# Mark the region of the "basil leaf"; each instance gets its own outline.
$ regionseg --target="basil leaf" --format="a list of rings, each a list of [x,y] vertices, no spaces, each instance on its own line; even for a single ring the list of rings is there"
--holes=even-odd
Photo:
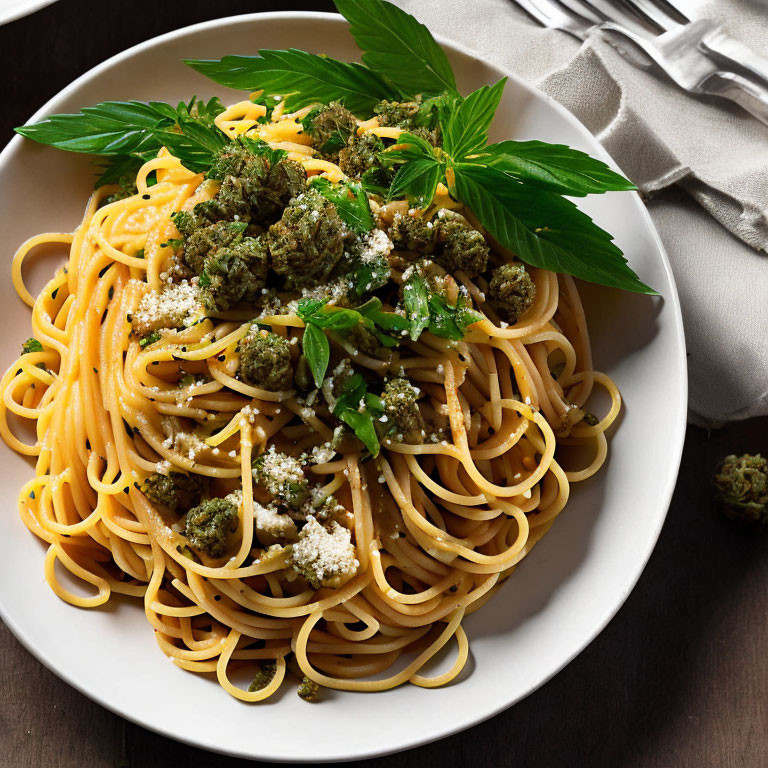
[[[242,136],[238,139],[242,145],[249,149],[253,154],[266,157],[272,166],[287,156],[287,151],[283,149],[274,149],[266,142],[261,139]]]
[[[342,62],[329,57],[316,55],[295,49],[283,50],[260,50],[258,56],[226,56],[219,60],[185,60],[184,63],[221,85],[241,90],[263,89],[267,94],[284,96],[285,110],[290,111],[316,102],[325,103],[338,100],[354,113],[369,113],[379,100],[396,98],[397,93],[381,76],[359,64]]]
[[[301,299],[298,304],[297,315],[306,323],[310,323],[322,328],[333,330],[348,330],[354,327],[363,320],[362,316],[355,310],[343,308],[329,308],[325,306],[328,300]]]
[[[372,321],[376,325],[385,331],[400,334],[409,328],[409,321],[404,317],[396,313],[383,311],[381,302],[378,298],[373,297],[364,304],[357,307],[356,310],[361,316]]]
[[[456,160],[460,160],[483,149],[487,144],[489,128],[500,101],[506,81],[506,77],[492,86],[484,86],[467,96],[449,115],[441,124],[443,135],[443,147],[445,152]]]
[[[302,350],[311,370],[314,382],[316,387],[320,388],[326,373],[330,358],[330,347],[329,342],[325,334],[320,328],[313,324],[307,324],[302,339]]]
[[[505,141],[487,146],[482,152],[482,156],[473,161],[489,165],[509,175],[534,185],[560,194],[578,196],[603,193],[607,191],[635,191],[636,186],[602,162],[582,152],[563,145],[549,144],[538,141]]]
[[[436,42],[427,28],[410,15],[385,0],[334,0],[337,10],[350,22],[350,32],[363,52],[362,60],[370,69],[383,75],[404,95],[413,96],[418,94],[435,95],[447,90],[453,92],[457,90],[454,74],[443,50]]]
[[[436,293],[430,293],[428,297],[429,315],[429,331],[435,335],[454,340],[461,340],[466,333],[468,326],[482,319],[481,315],[470,307],[464,297],[460,296],[455,306],[449,304],[444,297]]]
[[[340,395],[334,407],[334,414],[347,409],[359,410],[360,402],[364,397],[367,391],[367,386],[363,377],[359,373],[355,373],[345,381]]]
[[[564,273],[599,284],[645,294],[656,294],[654,290],[640,281],[628,265],[621,251],[612,241],[612,237],[594,223],[590,217],[578,210],[573,203],[552,192],[519,182],[494,168],[464,163],[454,167],[457,197],[468,206],[494,238],[528,264],[556,272]]]
[[[372,456],[377,456],[380,448],[373,421],[373,413],[380,414],[383,410],[380,399],[373,395],[369,395],[364,378],[359,374],[354,374],[345,382],[342,392],[335,405],[333,412],[336,416],[350,426]],[[364,408],[360,410],[362,404]]]
[[[425,158],[408,162],[399,169],[392,182],[388,195],[391,200],[406,196],[411,204],[420,209],[426,208],[435,196],[437,186],[443,175],[443,168],[434,156],[432,159]]]
[[[380,451],[380,444],[375,429],[372,415],[367,412],[360,412],[356,410],[346,409],[335,415],[351,427],[355,434],[369,452],[373,458],[377,457]]]
[[[352,230],[361,234],[366,233],[374,228],[374,222],[366,194],[360,183],[356,182],[349,182],[334,184],[322,177],[314,177],[311,183],[323,196],[335,205],[341,218]]]
[[[371,262],[361,264],[354,272],[352,283],[352,289],[356,297],[360,297],[367,292],[373,291],[387,284],[389,280],[391,272],[389,262],[385,255],[380,254]]]
[[[392,177],[391,172],[379,167],[376,167],[367,169],[363,174],[361,180],[361,185],[365,192],[384,198],[387,197]]]
[[[404,284],[403,293],[403,298],[406,314],[410,319],[409,335],[412,340],[417,340],[422,332],[429,324],[430,318],[427,287],[422,278],[415,271]]]

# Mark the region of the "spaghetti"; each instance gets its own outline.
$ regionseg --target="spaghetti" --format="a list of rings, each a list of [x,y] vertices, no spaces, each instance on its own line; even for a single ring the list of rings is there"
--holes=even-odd
[[[431,261],[423,264],[422,275],[469,299],[480,314],[458,342],[425,330],[416,341],[404,335],[388,358],[349,349],[331,334],[331,368],[349,357],[370,383],[405,376],[416,393],[423,438],[409,441],[380,429],[381,451],[375,458],[356,440],[333,440],[340,424],[317,390],[302,393],[295,384],[275,390],[252,385],[238,375],[242,345],[251,333],[268,331],[286,342],[296,369],[307,326],[284,295],[281,310],[271,314],[269,305],[193,315],[192,321],[139,340],[134,319],[149,300],[181,284],[172,214],[216,197],[218,185],[189,170],[164,149],[139,170],[135,194],[107,203],[105,188],[94,193],[76,233],[39,235],[21,246],[12,264],[17,293],[32,309],[32,328],[43,349],[24,353],[3,376],[0,432],[11,449],[36,458],[36,473],[20,490],[19,511],[29,529],[48,544],[45,578],[58,596],[78,607],[98,607],[118,593],[141,599],[161,650],[184,670],[215,674],[226,691],[244,701],[260,701],[277,691],[291,667],[322,687],[375,692],[409,682],[422,687],[445,685],[459,674],[469,654],[462,618],[483,606],[552,524],[567,503],[570,486],[595,474],[607,457],[606,431],[620,410],[620,395],[608,376],[594,371],[583,309],[572,277],[530,269],[536,298],[517,322],[505,324],[485,297],[490,288],[486,276],[448,275]],[[247,101],[228,107],[215,121],[227,136],[258,138],[301,165],[307,174],[338,182],[346,178],[338,163],[321,158],[301,125],[310,108],[290,114]],[[174,517],[149,499],[147,477],[172,473],[206,479],[206,495],[235,499],[236,516],[225,553],[213,557],[191,537],[183,508]],[[331,519],[278,511],[280,531],[259,522],[270,510],[281,467],[256,475],[255,460],[284,455],[297,458],[315,497],[335,503]],[[69,258],[36,298],[26,289],[21,273],[27,254],[46,242],[69,245]],[[418,214],[426,222],[450,210],[463,222],[471,218],[440,184],[433,204],[416,213],[403,201],[371,200],[377,227],[385,232],[399,216]],[[246,691],[232,680],[234,669],[268,663],[275,665],[265,685]],[[593,456],[582,469],[564,469],[559,458],[566,445],[584,448]],[[424,667],[454,640],[456,657],[447,672],[429,677]],[[607,391],[611,405],[599,420],[584,410],[596,384]],[[388,256],[395,291],[402,289],[409,261],[395,249]],[[9,414],[35,423],[37,440],[25,444],[11,429]],[[358,123],[358,132],[396,140],[400,132],[373,119]],[[75,591],[58,577],[57,564],[91,589]],[[311,551],[303,569],[296,564],[302,549]],[[337,556],[327,576],[320,561]],[[510,260],[496,249],[494,264]]]

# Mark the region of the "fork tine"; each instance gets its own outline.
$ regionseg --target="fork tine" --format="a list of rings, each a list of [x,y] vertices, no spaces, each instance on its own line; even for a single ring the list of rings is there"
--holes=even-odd
[[[661,32],[668,31],[681,25],[689,23],[689,19],[681,12],[665,0],[619,0],[626,6],[632,9],[638,16]]]
[[[514,2],[537,21],[544,26],[568,32],[582,40],[587,36],[590,28],[594,26],[593,22],[579,15],[556,0],[514,0]]]

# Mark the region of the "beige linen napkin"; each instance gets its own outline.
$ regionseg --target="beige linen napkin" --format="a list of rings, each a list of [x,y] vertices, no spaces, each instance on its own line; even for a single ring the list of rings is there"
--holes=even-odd
[[[438,33],[458,41],[493,62],[529,80],[567,107],[598,138],[629,178],[640,187],[670,257],[681,298],[689,357],[691,419],[712,424],[768,413],[768,228],[768,128],[734,105],[719,99],[691,97],[680,90],[649,63],[637,69],[616,50],[618,42],[598,32],[583,44],[561,31],[542,29],[509,0],[393,0]],[[692,15],[711,18],[762,55],[768,56],[768,12],[763,0],[713,0],[693,9]]]

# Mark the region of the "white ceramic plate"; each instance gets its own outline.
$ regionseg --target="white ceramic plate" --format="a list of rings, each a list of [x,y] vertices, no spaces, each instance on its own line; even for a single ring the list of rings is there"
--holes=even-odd
[[[15,503],[17,487],[32,473],[29,464],[3,446],[0,453],[2,535],[0,539],[0,613],[17,637],[50,669],[91,698],[137,723],[182,741],[237,756],[284,761],[346,760],[393,752],[436,739],[468,727],[514,704],[559,671],[599,633],[625,600],[637,580],[656,542],[673,491],[682,447],[686,410],[685,353],[679,306],[669,265],[648,215],[637,194],[615,193],[588,200],[583,207],[613,234],[642,280],[660,290],[662,300],[591,287],[584,289],[597,366],[617,380],[627,406],[610,448],[610,459],[600,475],[577,488],[560,519],[495,598],[466,622],[472,658],[460,682],[435,691],[409,686],[378,694],[329,692],[323,704],[306,706],[291,689],[261,705],[246,705],[229,697],[215,682],[175,668],[157,648],[141,606],[123,601],[102,610],[80,611],[56,599],[43,580],[43,548],[19,521]],[[151,40],[107,61],[73,83],[32,118],[37,121],[50,113],[72,111],[104,99],[177,100],[195,95],[237,100],[237,94],[218,88],[180,62],[185,57],[216,58],[229,53],[253,53],[260,47],[296,47],[353,60],[358,55],[341,17],[326,14],[274,13],[237,17],[194,26]],[[9,364],[29,330],[29,311],[14,294],[8,274],[14,246],[41,229],[70,231],[78,224],[94,177],[87,158],[37,146],[16,137],[0,157],[0,226],[6,278],[0,281],[0,322],[7,331],[0,340],[0,364]],[[512,75],[494,124],[493,137],[563,142],[610,160],[590,134],[565,110]],[[445,42],[463,92],[510,75]]]
[[[0,25],[2,25],[31,14],[40,9],[55,2],[55,0],[0,0]]]

